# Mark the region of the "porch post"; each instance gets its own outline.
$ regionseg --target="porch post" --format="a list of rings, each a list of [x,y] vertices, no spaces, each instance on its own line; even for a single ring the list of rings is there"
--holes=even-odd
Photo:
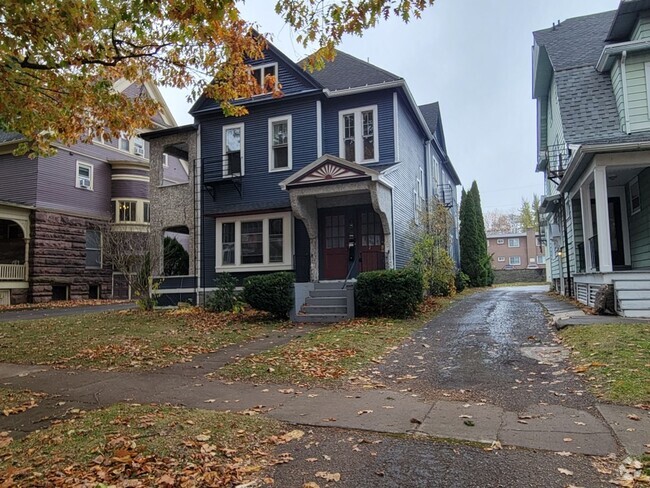
[[[591,244],[590,240],[593,236],[593,230],[591,210],[591,202],[590,181],[587,181],[580,187],[581,212],[584,247],[585,271],[590,273],[594,268],[594,264],[591,259]]]
[[[596,215],[599,256],[599,271],[603,273],[612,272],[613,270],[611,250],[608,203],[606,167],[595,167],[594,172],[595,200],[596,206]]]

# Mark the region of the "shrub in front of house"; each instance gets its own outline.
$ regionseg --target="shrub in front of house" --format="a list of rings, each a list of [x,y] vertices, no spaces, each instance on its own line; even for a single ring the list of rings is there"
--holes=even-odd
[[[278,272],[269,274],[252,276],[245,279],[243,284],[242,299],[252,307],[257,310],[268,312],[277,318],[288,318],[294,302],[294,284],[295,278],[293,273],[287,272]]]
[[[389,270],[365,272],[358,275],[355,290],[355,298],[357,314],[365,316],[382,316],[398,318],[408,317],[414,315],[423,299],[423,279],[421,273],[413,269],[402,269],[398,270]]]
[[[205,309],[211,312],[227,312],[234,311],[237,307],[239,303],[239,298],[235,291],[236,285],[236,281],[234,277],[228,273],[219,273],[215,281],[216,288],[209,296],[205,304]]]
[[[455,281],[456,291],[461,292],[466,288],[468,287],[470,283],[470,279],[468,275],[463,272],[459,270],[458,270],[456,274]]]
[[[431,296],[450,296],[456,294],[455,275],[455,263],[446,250],[442,249],[438,249],[435,255],[434,263],[428,284],[428,291]]]

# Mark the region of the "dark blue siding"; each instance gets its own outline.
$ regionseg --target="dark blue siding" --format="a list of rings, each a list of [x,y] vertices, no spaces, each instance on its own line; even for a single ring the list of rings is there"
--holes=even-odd
[[[38,159],[31,159],[26,156],[17,157],[10,154],[0,155],[0,201],[12,202],[21,204],[32,205],[36,204],[37,175]]]
[[[379,163],[395,162],[394,139],[393,95],[391,90],[381,91],[329,99],[323,103],[323,153],[339,156],[339,111],[377,104],[378,114],[378,126],[377,130],[379,147]]]
[[[218,187],[215,201],[208,194],[204,199],[204,210],[206,214],[227,213],[247,210],[256,203],[262,203],[268,208],[289,207],[288,193],[279,188],[279,183],[293,173],[317,159],[316,130],[316,99],[305,99],[288,102],[279,101],[268,105],[251,108],[248,115],[236,118],[212,117],[201,121],[201,140],[204,172],[209,172],[211,167],[220,167],[222,159],[223,126],[238,123],[244,123],[244,175],[241,179],[241,196],[232,184],[223,184]],[[268,118],[283,115],[292,115],[292,137],[293,167],[292,171],[268,172]]]
[[[275,62],[278,64],[278,81],[281,85],[282,93],[286,96],[296,94],[308,90],[315,89],[311,83],[301,76],[302,68],[291,66],[271,52],[267,50],[263,59],[252,61],[249,64],[253,66]],[[212,99],[206,99],[197,110],[201,111],[213,109],[218,109],[219,105]],[[262,100],[266,98],[270,98],[270,95],[256,97],[254,101]],[[251,101],[244,101],[244,104],[251,103]]]
[[[409,238],[410,228],[415,217],[413,209],[414,194],[417,184],[417,180],[420,176],[419,167],[425,168],[426,151],[425,144],[426,136],[412,114],[409,107],[402,98],[398,97],[399,104],[398,113],[400,159],[401,163],[398,170],[388,175],[388,179],[394,186],[393,192],[395,247],[396,266],[400,268],[407,265],[411,257],[411,243]]]

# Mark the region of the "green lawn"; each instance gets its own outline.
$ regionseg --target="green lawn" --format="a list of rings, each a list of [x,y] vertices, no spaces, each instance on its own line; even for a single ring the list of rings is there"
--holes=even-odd
[[[213,351],[229,344],[240,343],[289,324],[266,319],[266,315],[254,312],[245,312],[241,314],[212,314],[195,308],[160,312],[146,312],[134,310],[82,315],[7,323],[0,323],[0,362],[39,364],[117,370],[136,368],[150,369],[189,359],[194,355]]]
[[[427,300],[417,317],[403,320],[378,318],[367,319],[363,318],[353,320],[321,329],[264,353],[245,358],[238,362],[226,366],[217,372],[218,376],[225,379],[240,380],[253,380],[257,382],[287,382],[301,384],[329,386],[336,383],[367,366],[371,361],[386,354],[390,348],[400,344],[415,331],[419,329],[439,311],[452,303],[451,299],[438,298]]]
[[[279,435],[283,426],[275,421],[258,416],[161,406],[146,406],[118,404],[104,409],[85,413],[74,419],[31,434],[25,438],[8,443],[0,453],[0,486],[128,486],[120,484],[124,480],[139,480],[142,486],[233,486],[250,480],[272,461],[273,445],[285,443],[292,437]]]
[[[575,370],[586,378],[590,386],[596,395],[611,402],[627,404],[650,404],[650,324],[614,324],[608,325],[575,326],[564,329],[560,334],[565,343],[573,348],[572,358],[576,364]]]

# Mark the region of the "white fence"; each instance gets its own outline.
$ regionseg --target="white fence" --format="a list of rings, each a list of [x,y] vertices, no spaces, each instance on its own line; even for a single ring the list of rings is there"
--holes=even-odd
[[[0,280],[25,281],[25,274],[26,269],[25,265],[5,264],[0,264]]]

